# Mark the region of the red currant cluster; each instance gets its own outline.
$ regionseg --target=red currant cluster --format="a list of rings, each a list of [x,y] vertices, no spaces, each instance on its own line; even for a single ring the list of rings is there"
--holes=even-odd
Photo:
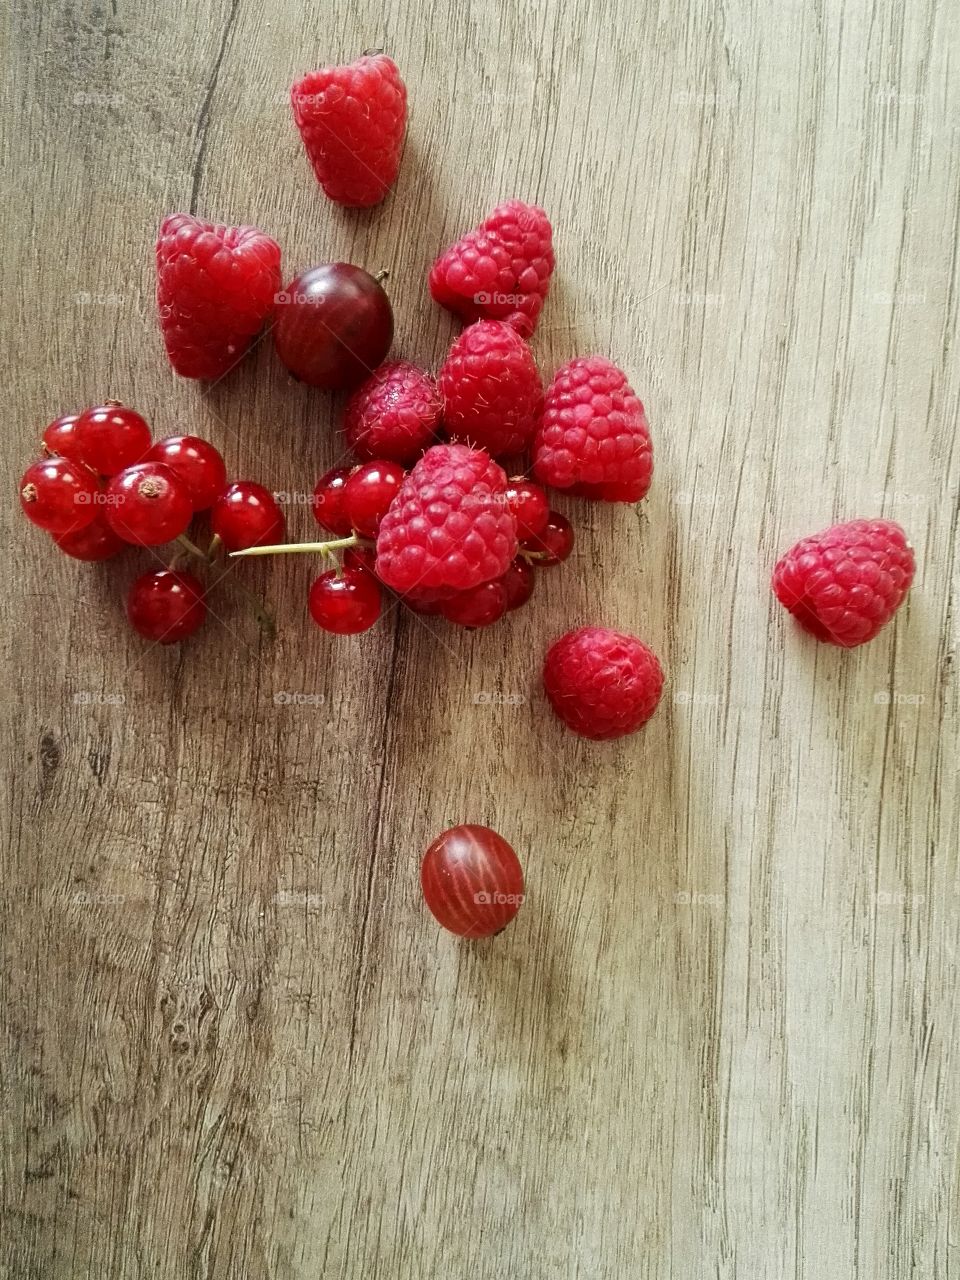
[[[44,456],[30,465],[20,481],[20,502],[27,519],[50,534],[60,550],[81,561],[109,560],[129,546],[154,547],[176,541],[180,551],[210,567],[220,549],[232,552],[284,538],[286,525],[282,511],[270,491],[250,480],[228,484],[224,459],[214,446],[197,436],[172,436],[153,441],[147,421],[138,413],[115,400],[54,420],[41,436]],[[197,631],[207,615],[207,589],[195,574],[174,565],[142,574],[132,585],[127,600],[127,614],[134,629],[145,638],[158,643],[175,643]],[[206,552],[186,535],[197,514],[208,513],[211,536]]]
[[[375,550],[360,539],[375,539],[384,516],[397,495],[407,472],[399,463],[382,459],[330,470],[318,479],[311,504],[318,525],[336,537],[332,542],[291,546],[291,550],[318,550],[327,555],[343,550],[341,568],[324,571],[312,584],[308,603],[312,618],[323,629],[343,635],[366,631],[378,620],[382,607],[382,587],[374,572]],[[521,476],[511,478],[506,496],[508,507],[516,519],[520,550],[502,577],[456,593],[421,591],[402,598],[417,613],[438,615],[453,623],[471,629],[489,626],[530,599],[535,585],[534,567],[556,566],[568,557],[573,547],[573,528],[563,516],[551,510],[544,489]]]

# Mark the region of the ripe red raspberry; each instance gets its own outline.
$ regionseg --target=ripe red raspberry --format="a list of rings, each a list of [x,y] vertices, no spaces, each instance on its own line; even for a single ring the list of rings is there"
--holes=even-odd
[[[484,449],[494,455],[523,453],[532,441],[543,402],[542,384],[534,359],[525,341],[508,325],[500,321],[482,320],[468,327],[454,343],[438,376],[438,385],[443,404],[444,425],[451,439]]]
[[[585,627],[565,633],[547,652],[544,669],[544,687],[555,713],[574,732],[591,739],[614,739],[634,732],[650,718],[659,703],[664,677],[657,656],[638,639],[628,634],[601,627]]]
[[[545,300],[555,263],[550,222],[542,209],[514,199],[498,206],[481,224],[450,247],[436,260],[429,276],[430,291],[436,301],[468,322],[483,318],[504,320],[526,338],[533,333]]]
[[[294,117],[318,182],[331,200],[352,207],[370,206],[383,200],[397,177],[406,123],[406,88],[395,63],[386,55],[363,56],[349,65],[324,67],[307,74],[291,88],[291,101]]]
[[[771,585],[777,597],[804,629],[820,640],[847,648],[854,647],[873,639],[897,611],[911,584],[915,570],[914,553],[901,526],[888,520],[852,520],[798,541],[776,564]]]
[[[558,371],[546,392],[543,413],[533,448],[533,473],[541,483],[607,501],[638,502],[649,490],[653,468],[652,445],[642,402],[635,395],[622,371],[602,356],[573,359]]]
[[[413,463],[434,438],[440,424],[442,406],[436,383],[432,377],[410,362],[396,361],[381,365],[351,396],[345,407],[344,428],[347,443],[360,462],[383,459],[406,464]]]
[[[170,361],[177,373],[190,378],[212,379],[222,377],[234,366],[273,310],[275,296],[281,287],[280,249],[275,241],[255,227],[215,225],[182,213],[166,217],[161,225],[156,247],[159,322]]]
[[[504,574],[517,551],[516,521],[506,501],[507,477],[485,452],[457,444],[433,446],[411,470],[381,523],[377,541],[376,573],[383,583],[401,593],[419,593],[446,588],[464,590]]]

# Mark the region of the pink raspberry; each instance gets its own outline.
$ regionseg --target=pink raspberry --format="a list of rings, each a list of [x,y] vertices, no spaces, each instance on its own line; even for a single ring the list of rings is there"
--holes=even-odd
[[[504,574],[517,551],[516,520],[506,499],[507,477],[485,452],[457,444],[431,447],[409,473],[381,523],[377,540],[376,572],[381,581],[402,594],[466,589]]]
[[[542,209],[515,199],[501,204],[476,228],[446,250],[435,262],[429,277],[430,292],[436,301],[468,322],[483,318],[504,320],[525,338],[533,334],[546,296],[555,263],[550,222]]]
[[[397,177],[406,123],[406,89],[396,64],[385,54],[362,57],[350,65],[325,67],[307,74],[291,88],[291,101],[294,117],[319,184],[330,199],[351,207],[371,206],[384,198]]]
[[[163,219],[156,246],[157,276],[157,300],[161,330],[171,364],[180,376],[202,379],[221,378],[235,365],[272,312],[276,295],[281,286],[281,250],[275,241],[255,227],[215,225],[186,214],[175,214]]]
[[[432,377],[411,363],[402,361],[384,363],[352,395],[345,406],[344,429],[347,443],[360,461],[384,459],[406,464],[414,462],[435,437],[440,424],[442,406],[436,383]]]
[[[854,647],[873,639],[897,612],[912,582],[915,570],[914,553],[901,526],[888,520],[851,520],[799,541],[776,563],[771,584],[778,599],[805,629],[819,640],[847,648]]]
[[[546,392],[543,413],[533,448],[533,473],[541,483],[605,501],[637,502],[647,494],[653,471],[652,443],[643,406],[632,390],[624,373],[607,359],[597,356],[573,359],[558,371]]]
[[[506,323],[484,319],[468,327],[453,344],[438,377],[445,427],[451,438],[486,450],[494,455],[513,454],[525,451],[532,440],[543,402],[542,382],[534,360],[527,343]]]
[[[660,700],[664,678],[657,656],[638,639],[628,634],[601,627],[584,627],[566,633],[547,651],[543,676],[546,693],[557,716],[574,732],[591,739],[601,740],[618,738],[634,732],[651,717]]]

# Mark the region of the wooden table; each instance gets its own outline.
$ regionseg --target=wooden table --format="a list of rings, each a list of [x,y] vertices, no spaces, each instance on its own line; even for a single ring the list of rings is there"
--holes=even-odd
[[[222,446],[231,470],[288,493],[291,536],[313,532],[304,496],[337,456],[338,401],[290,382],[267,342],[212,390],[176,379],[154,329],[152,238],[167,211],[262,225],[282,242],[288,273],[330,258],[390,269],[398,353],[436,367],[457,327],[427,296],[424,277],[437,251],[506,196],[542,202],[554,220],[559,268],[533,349],[547,374],[575,354],[603,352],[630,371],[655,431],[655,486],[640,511],[561,502],[579,532],[574,560],[543,577],[531,607],[487,633],[459,633],[394,608],[370,635],[342,641],[316,631],[304,614],[314,564],[295,558],[243,566],[242,578],[276,607],[279,639],[265,643],[240,600],[218,597],[215,622],[183,650],[148,648],[125,625],[123,594],[150,554],[95,569],[57,557],[6,503],[3,857],[2,1253],[8,1278],[260,1277],[836,1280],[958,1276],[958,611],[958,18],[944,0],[563,5],[556,0],[440,6],[223,2],[78,5],[15,3],[5,81],[4,448],[10,489],[52,416],[112,394],[142,409],[160,434],[195,431]],[[398,189],[382,207],[358,214],[331,206],[313,182],[286,101],[296,73],[376,45],[394,54],[410,87],[412,122]],[[771,599],[767,577],[780,549],[838,518],[882,514],[902,521],[917,548],[919,578],[895,625],[864,649],[845,653],[803,637]],[[592,746],[563,732],[538,691],[542,655],[550,638],[585,620],[633,629],[661,653],[670,678],[662,709],[643,733],[618,745]],[[439,931],[419,900],[418,857],[438,831],[463,819],[493,824],[517,846],[528,874],[528,900],[513,927],[493,944],[463,944]]]

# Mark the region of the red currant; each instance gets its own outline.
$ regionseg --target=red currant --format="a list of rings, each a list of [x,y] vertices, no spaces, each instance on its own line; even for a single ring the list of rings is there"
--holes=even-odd
[[[448,590],[417,589],[406,594],[402,597],[403,602],[416,613],[429,616],[440,615],[444,604],[451,598],[452,593]]]
[[[537,484],[520,476],[510,478],[506,496],[508,506],[516,518],[518,539],[522,540],[536,537],[545,529],[549,516],[549,502],[545,490]]]
[[[339,573],[333,569],[322,574],[312,584],[308,600],[308,607],[314,621],[326,631],[341,635],[361,633],[372,627],[380,615],[382,599],[379,583],[366,569],[346,568]]]
[[[485,627],[494,623],[502,617],[508,608],[508,598],[506,589],[501,580],[494,580],[460,592],[440,605],[440,614],[449,621],[470,629]]]
[[[80,415],[76,425],[75,437],[79,455],[88,466],[100,475],[111,476],[143,460],[150,449],[151,439],[150,429],[144,418],[133,410],[114,401],[104,405],[88,409]]]
[[[363,570],[375,575],[376,552],[374,548],[364,546],[348,547],[343,554],[343,567]]]
[[[187,489],[168,467],[151,461],[128,467],[111,478],[106,491],[106,519],[113,531],[127,542],[148,546],[158,545],[175,539],[187,529],[193,513]]]
[[[104,515],[98,513],[94,520],[82,528],[62,535],[53,535],[55,543],[65,554],[82,561],[94,562],[108,559],[119,553],[128,544],[115,533],[107,523]]]
[[[80,455],[76,431],[79,414],[61,416],[49,424],[42,436],[43,451],[50,456],[64,456],[80,464],[83,460]]]
[[[465,824],[446,831],[431,844],[424,857],[421,869],[421,886],[427,906],[440,925],[456,935],[467,938],[483,938],[499,933],[516,915],[524,899],[524,880],[521,866],[513,847],[496,832],[484,826]]]
[[[343,496],[343,511],[353,530],[362,536],[375,538],[382,519],[399,490],[405,476],[405,469],[398,463],[381,460],[375,460],[361,465],[352,472],[344,487]]]
[[[345,485],[351,472],[351,468],[334,468],[320,477],[314,489],[312,508],[315,519],[322,528],[340,537],[348,536],[351,532],[350,523],[344,511],[343,502]]]
[[[531,565],[518,555],[512,562],[507,571],[499,580],[505,588],[507,599],[507,610],[513,610],[522,606],[529,600],[533,593],[535,584],[535,572]]]
[[[538,536],[521,542],[521,550],[536,553],[535,563],[538,568],[555,566],[568,558],[573,548],[574,536],[572,527],[567,519],[556,511],[551,511],[546,526]]]
[[[313,386],[334,389],[357,385],[384,360],[393,337],[393,317],[389,299],[378,281],[363,269],[348,263],[319,265],[304,272],[288,285],[277,307],[273,332],[278,357],[295,377]]]
[[[287,531],[284,514],[273,495],[263,486],[253,481],[239,481],[232,484],[218,497],[211,510],[211,527],[228,551],[237,551],[252,547],[282,542]]]
[[[190,572],[165,569],[146,573],[133,583],[128,596],[127,609],[128,618],[135,630],[146,639],[163,644],[171,644],[182,640],[195,632],[203,623],[207,614],[203,584]]]
[[[58,456],[40,460],[32,464],[23,475],[20,484],[20,500],[23,511],[30,520],[41,528],[58,536],[78,530],[91,523],[98,514],[97,500],[101,497],[96,476],[87,468],[65,457]]]
[[[166,437],[154,443],[147,457],[168,466],[183,483],[188,491],[194,512],[208,510],[226,487],[226,468],[222,456],[213,445],[199,437],[187,435]]]

